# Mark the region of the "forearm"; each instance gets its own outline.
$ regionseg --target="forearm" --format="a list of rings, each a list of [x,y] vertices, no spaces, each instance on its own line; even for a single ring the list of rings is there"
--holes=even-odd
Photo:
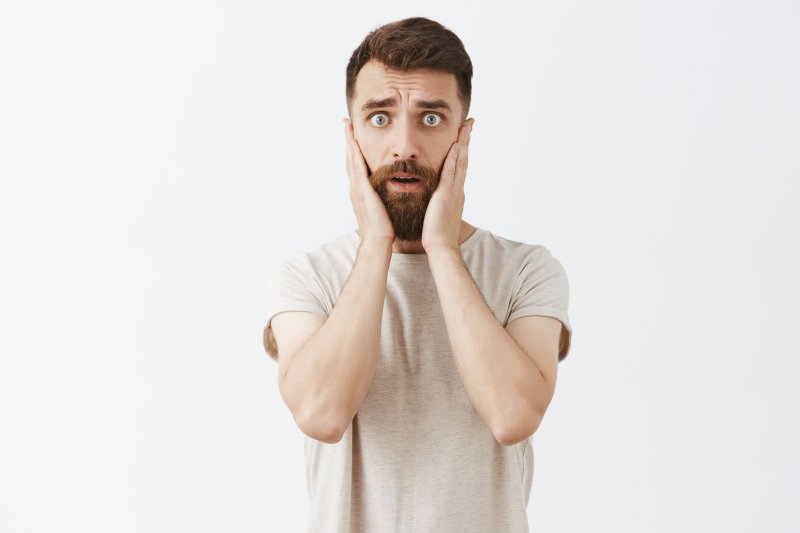
[[[391,256],[391,241],[361,244],[353,268],[329,316],[323,324],[294,356],[285,378],[286,389],[299,395],[298,417],[306,423],[336,429],[341,433],[346,429],[360,406],[372,382],[378,361],[381,323],[386,290],[387,274]]]
[[[499,440],[513,439],[521,427],[534,431],[543,413],[537,408],[539,396],[546,397],[549,386],[536,364],[519,346],[498,321],[472,279],[458,250],[429,251],[429,261],[437,289],[455,362],[466,390],[476,410]]]

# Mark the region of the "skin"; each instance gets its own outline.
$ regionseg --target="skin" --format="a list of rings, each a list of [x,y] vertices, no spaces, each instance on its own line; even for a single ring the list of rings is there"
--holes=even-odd
[[[403,253],[422,253],[441,248],[457,249],[476,228],[462,220],[468,148],[474,118],[463,120],[464,111],[458,95],[458,87],[454,74],[422,69],[405,72],[390,69],[375,60],[364,65],[356,80],[354,97],[350,104],[350,118],[345,120],[348,149],[347,157],[351,188],[351,198],[362,239],[391,240],[393,252]],[[401,241],[394,238],[394,232],[383,205],[366,177],[370,171],[397,159],[412,159],[441,173],[441,179],[426,212],[421,241]],[[363,109],[365,103],[395,99],[394,104]],[[439,102],[447,106],[419,106],[420,102]]]
[[[508,446],[520,442],[536,432],[553,395],[557,372],[558,341],[562,326],[558,320],[544,316],[519,317],[504,328],[497,320],[466,269],[459,247],[476,229],[462,219],[468,148],[474,119],[464,120],[454,75],[427,70],[395,71],[373,61],[363,66],[356,81],[349,119],[345,119],[350,197],[358,224],[360,243],[353,270],[328,318],[305,312],[283,312],[271,320],[279,358],[279,383],[281,395],[304,433],[325,443],[339,442],[363,402],[376,371],[387,278],[392,253],[426,253],[442,309],[455,363],[473,405],[500,444]],[[402,241],[397,239],[383,203],[368,178],[370,169],[407,157],[441,172],[440,182],[427,207],[421,241]],[[362,110],[365,103],[384,100],[374,109]],[[432,113],[440,115],[441,121],[428,117]],[[447,110],[430,103],[446,104]],[[384,116],[376,123],[376,112]],[[393,97],[393,106],[384,101]]]

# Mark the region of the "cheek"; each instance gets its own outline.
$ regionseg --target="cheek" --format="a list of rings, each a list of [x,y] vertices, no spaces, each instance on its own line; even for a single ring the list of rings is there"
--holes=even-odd
[[[377,168],[382,164],[381,159],[375,156],[367,145],[367,147],[362,146],[362,153],[370,174]]]
[[[443,158],[446,157],[453,145],[458,141],[458,137],[460,129],[460,126],[448,132],[446,139],[445,138],[440,146],[440,150],[442,150]]]
[[[358,142],[365,161],[370,172],[374,172],[375,169],[380,166],[382,161],[379,146],[374,136],[370,136],[368,132],[354,130],[354,137]]]
[[[436,160],[437,164],[436,171],[441,174],[443,167],[453,143],[455,143],[455,137],[452,142],[444,143],[442,146],[438,147]]]

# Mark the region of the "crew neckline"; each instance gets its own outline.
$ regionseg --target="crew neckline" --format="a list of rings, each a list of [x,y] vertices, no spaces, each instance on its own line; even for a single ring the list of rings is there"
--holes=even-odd
[[[392,263],[428,263],[428,257],[426,253],[403,253],[392,251]],[[460,250],[463,256],[465,251],[479,241],[487,231],[476,226],[473,232],[460,246]],[[360,240],[357,230],[355,229],[350,232],[351,239],[358,247]]]

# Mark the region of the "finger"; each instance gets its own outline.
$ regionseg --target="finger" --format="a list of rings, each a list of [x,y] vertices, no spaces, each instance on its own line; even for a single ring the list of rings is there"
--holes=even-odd
[[[352,122],[349,118],[344,118],[345,127],[348,141],[348,147],[352,164],[352,169],[356,171],[359,175],[368,176],[368,171],[365,159],[361,150],[360,145],[354,137],[354,131]]]
[[[463,144],[466,142],[466,138],[468,129],[468,125],[462,125],[459,129],[457,140],[458,143]]]
[[[357,140],[353,139],[352,138],[351,143],[353,154],[353,162],[355,170],[359,177],[367,178],[368,174],[367,165],[359,144]]]
[[[352,179],[354,172],[353,156],[352,143],[352,139],[348,131],[347,125],[345,126],[346,138],[346,165],[348,176],[352,183]]]
[[[348,152],[348,154],[351,154],[351,142],[353,139],[353,130],[351,121],[349,119],[345,118],[343,121],[345,128],[346,143]]]
[[[463,186],[466,176],[466,171],[468,164],[468,150],[474,119],[469,119],[462,128],[459,138],[459,144],[461,144],[459,151],[459,155],[456,161],[456,167],[454,175],[456,180]]]
[[[461,146],[459,150],[458,156],[455,167],[454,178],[455,182],[454,185],[462,188],[465,181],[468,162],[468,150],[467,146]]]
[[[469,132],[471,132],[472,123],[472,119],[470,119],[461,124],[459,128],[457,138],[457,142],[464,144],[464,143],[468,142]]]
[[[353,170],[354,166],[354,153],[352,143],[354,136],[352,123],[349,118],[344,118],[343,121],[345,128],[347,151],[349,167],[348,166],[349,170]]]
[[[458,158],[458,154],[460,150],[460,142],[455,142],[451,147],[446,157],[441,173],[440,181],[443,186],[452,186],[455,178],[456,164]]]
[[[353,139],[353,129],[352,122],[349,118],[345,118],[344,117],[343,122],[345,125],[345,129],[348,141],[352,139]]]

